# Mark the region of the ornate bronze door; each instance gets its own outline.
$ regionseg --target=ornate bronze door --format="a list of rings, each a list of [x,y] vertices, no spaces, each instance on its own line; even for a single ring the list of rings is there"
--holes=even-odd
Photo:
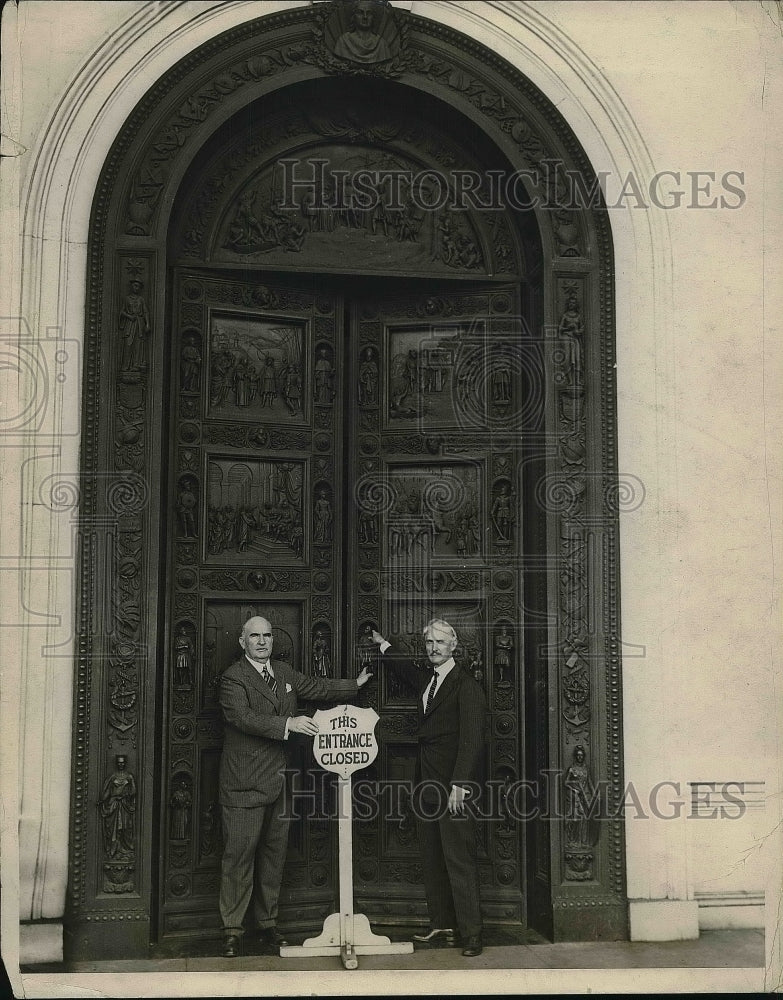
[[[487,918],[523,920],[523,848],[521,832],[504,811],[503,789],[522,775],[522,633],[517,610],[521,605],[521,526],[519,522],[521,426],[531,402],[526,383],[535,360],[523,338],[516,289],[497,285],[485,290],[377,297],[354,303],[351,313],[350,381],[353,388],[354,434],[347,473],[354,515],[350,525],[347,614],[359,661],[376,659],[366,633],[375,626],[414,656],[423,656],[422,629],[432,616],[446,618],[460,636],[456,657],[484,687],[490,708],[487,762],[488,796],[481,806],[488,818],[480,824],[482,901]],[[371,771],[361,777],[362,820],[357,821],[354,858],[357,905],[375,920],[401,924],[426,914],[409,791],[414,781],[416,708],[413,692],[397,677],[378,666],[378,685],[367,690],[380,714],[381,752]]]
[[[421,629],[433,615],[448,618],[460,635],[458,657],[484,687],[491,707],[487,777],[494,792],[482,806],[490,817],[481,825],[483,901],[488,918],[523,920],[523,846],[519,829],[503,813],[502,788],[522,775],[522,633],[515,610],[520,606],[520,419],[529,403],[525,380],[529,373],[515,289],[494,283],[489,289],[367,296],[329,294],[184,270],[176,276],[171,360],[166,691],[160,910],[160,940],[216,930],[221,843],[217,777],[222,735],[216,685],[221,671],[239,656],[238,636],[246,618],[261,613],[275,625],[275,653],[307,673],[351,677],[374,652],[366,630],[378,626],[418,655]],[[415,705],[410,691],[377,668],[377,681],[361,694],[380,711],[381,756],[363,780],[362,793],[379,807],[357,825],[355,868],[357,906],[377,921],[404,922],[426,915],[408,793],[415,761]],[[313,764],[308,740],[294,738],[292,748],[301,792],[283,882],[281,922],[292,928],[314,928],[334,906],[336,871],[332,781]]]
[[[305,671],[332,675],[342,665],[339,582],[343,539],[336,527],[344,522],[341,483],[335,478],[344,458],[340,421],[343,389],[340,368],[342,305],[334,296],[179,271],[175,282],[170,381],[169,517],[165,729],[160,907],[160,939],[219,927],[217,903],[221,849],[217,775],[223,730],[216,692],[220,672],[241,655],[237,637],[248,616],[263,615],[274,624],[275,654]],[[312,795],[298,803],[308,817],[292,824],[281,909],[284,922],[313,927],[331,908],[336,875],[327,813],[329,788],[315,776]],[[294,736],[290,742],[295,766],[306,772],[312,765],[310,747]]]

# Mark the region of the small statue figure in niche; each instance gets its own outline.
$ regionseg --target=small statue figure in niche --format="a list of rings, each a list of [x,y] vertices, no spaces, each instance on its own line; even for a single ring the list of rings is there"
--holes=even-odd
[[[175,642],[175,667],[174,672],[176,689],[182,691],[190,690],[192,686],[192,662],[194,651],[194,644],[188,633],[187,627],[183,624],[179,626]]]
[[[201,812],[201,822],[199,851],[201,857],[212,857],[221,853],[221,830],[220,807],[218,801],[213,801]]]
[[[371,625],[367,625],[363,627],[359,643],[359,666],[360,670],[365,669],[369,670],[373,669],[373,665],[376,658],[376,652],[377,648],[372,638],[373,629]]]
[[[574,387],[583,384],[582,343],[584,331],[584,326],[575,292],[571,290],[567,295],[566,308],[561,318],[558,331],[564,342],[562,346],[564,355],[563,369],[566,380]]]
[[[200,375],[201,355],[193,337],[189,337],[184,341],[181,353],[181,363],[180,368],[181,386],[182,392],[197,393],[200,387]]]
[[[378,529],[376,517],[374,513],[360,506],[359,510],[358,525],[358,535],[360,544],[367,545],[375,545],[378,541]]]
[[[315,365],[314,380],[315,402],[319,405],[331,405],[335,394],[334,385],[335,372],[331,362],[326,348],[322,347],[318,353],[318,359]]]
[[[182,777],[177,783],[170,798],[170,839],[180,841],[188,840],[190,833],[192,795],[186,778]]]
[[[491,516],[497,535],[497,542],[509,544],[512,540],[513,517],[512,506],[512,494],[508,484],[503,484],[492,505]]]
[[[333,514],[331,505],[326,489],[320,489],[318,493],[314,511],[314,522],[313,537],[316,544],[331,544],[333,535]]]
[[[483,660],[483,655],[481,649],[477,648],[475,654],[470,663],[470,671],[477,683],[482,684],[484,679]]]
[[[216,700],[217,696],[217,688],[219,681],[216,662],[217,646],[215,639],[211,636],[206,638],[204,650],[205,676],[205,695],[210,700]]]
[[[508,359],[501,354],[492,370],[491,385],[493,402],[497,405],[505,405],[511,403],[511,376],[509,366]]]
[[[98,805],[102,819],[104,850],[111,859],[127,859],[133,856],[135,849],[134,821],[136,805],[136,785],[134,777],[127,769],[127,757],[118,754],[115,758],[115,771],[107,777],[103,785]]]
[[[195,512],[197,507],[197,497],[192,484],[188,479],[180,484],[176,504],[180,528],[180,536],[186,538],[197,538],[197,532]]]
[[[379,370],[371,348],[367,348],[364,354],[364,359],[361,363],[359,370],[358,383],[358,398],[360,406],[372,406],[377,405],[378,397],[378,386]]]
[[[574,763],[567,770],[564,779],[566,794],[566,812],[565,831],[567,845],[574,847],[589,847],[594,843],[593,824],[590,814],[590,805],[594,798],[594,790],[586,761],[586,751],[581,744],[574,747],[573,758]]]
[[[338,37],[334,46],[335,55],[349,61],[362,64],[374,64],[391,60],[392,54],[388,42],[377,30],[376,20],[377,0],[356,0],[353,7],[351,29]]]
[[[499,801],[501,820],[500,831],[506,833],[514,832],[514,823],[510,806],[509,797],[512,793],[513,789],[513,783],[511,771],[506,770],[503,775],[503,784],[500,793]]]
[[[316,677],[329,677],[331,664],[329,650],[329,643],[326,634],[323,629],[317,629],[312,647],[313,663],[313,672]]]
[[[120,311],[118,327],[122,342],[121,371],[126,372],[136,371],[144,367],[145,342],[151,331],[148,307],[141,293],[144,284],[135,277],[129,283],[130,290]]]
[[[498,684],[505,687],[510,685],[510,681],[506,678],[506,671],[511,672],[512,664],[512,654],[514,643],[513,638],[509,633],[507,625],[503,625],[499,634],[495,635],[494,646],[494,665]]]

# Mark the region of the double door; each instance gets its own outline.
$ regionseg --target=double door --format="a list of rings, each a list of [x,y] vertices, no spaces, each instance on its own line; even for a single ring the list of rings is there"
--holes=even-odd
[[[223,730],[217,698],[220,673],[240,655],[238,636],[247,617],[263,614],[274,626],[275,655],[307,674],[329,677],[355,676],[368,663],[376,674],[359,699],[378,710],[380,752],[374,764],[354,779],[358,801],[354,843],[355,905],[378,922],[407,924],[426,915],[410,795],[416,756],[416,705],[413,690],[380,666],[369,632],[376,627],[413,656],[423,656],[422,628],[435,615],[451,622],[460,637],[456,657],[484,688],[489,702],[486,819],[480,823],[482,903],[488,919],[520,921],[524,918],[524,834],[505,806],[504,790],[522,775],[523,722],[522,427],[531,403],[531,364],[517,288],[497,284],[417,290],[410,283],[326,284],[301,277],[297,284],[183,270],[174,275],[171,347],[165,633],[161,650],[164,715],[160,784],[159,938],[198,937],[216,930],[221,846],[218,771]],[[281,897],[280,923],[292,929],[315,928],[335,904],[338,882],[333,778],[315,766],[307,740],[291,739],[297,794]]]

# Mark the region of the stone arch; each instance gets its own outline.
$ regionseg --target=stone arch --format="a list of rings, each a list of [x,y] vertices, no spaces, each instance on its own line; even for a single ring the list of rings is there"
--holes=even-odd
[[[61,128],[52,133],[54,140],[67,134],[68,140],[62,146],[61,156],[68,157],[69,142],[74,142],[70,148],[74,155],[71,181],[67,187],[68,197],[63,199],[72,215],[63,223],[72,239],[74,233],[86,232],[87,214],[85,210],[93,184],[84,172],[89,144],[83,143],[84,133],[77,136],[76,131],[71,131],[83,110],[83,106],[77,110],[80,98],[68,106],[59,114]],[[35,171],[30,186],[29,217],[32,221],[31,232],[39,234],[44,232],[52,219],[58,216],[57,199],[61,192],[44,191],[42,183],[43,167],[48,167],[55,155],[46,153],[40,160],[41,172]],[[154,17],[145,15],[131,18],[121,32],[128,45],[127,52],[135,44],[147,44],[145,36],[165,21],[167,15],[157,12]],[[21,300],[28,304],[34,303],[42,288],[41,267],[46,255],[45,249],[39,258],[28,249],[28,262],[32,265],[26,272],[29,276],[21,292]],[[56,317],[67,330],[76,330],[79,325],[80,305],[78,293],[73,293],[57,307]],[[220,21],[220,14],[213,8],[200,18],[193,18],[188,25],[180,26],[177,42],[206,30],[212,31]],[[79,283],[73,281],[73,275],[83,267],[78,250],[73,250],[59,272],[72,288],[79,288]],[[594,95],[600,87],[595,86],[594,77],[588,86],[584,82],[591,74],[591,70],[581,67],[574,71],[578,76],[581,71],[580,93],[587,95],[583,108],[599,100]],[[506,11],[501,11],[488,4],[493,30],[502,31],[494,22],[501,21],[520,20],[516,12],[513,17]],[[456,28],[469,28],[471,18],[475,15],[460,11],[448,13]],[[529,15],[538,19],[534,30],[561,41],[560,35],[538,15]],[[515,62],[521,61],[520,46],[510,35],[505,38],[505,46],[514,53]],[[100,62],[107,75],[110,71],[107,65],[106,53],[102,53],[90,71],[101,73]],[[100,116],[95,113],[87,133],[92,141],[96,140]],[[238,5],[227,5],[232,9],[222,12],[224,17],[234,18],[245,14]],[[594,126],[585,130],[591,134],[596,148],[603,143],[599,129]],[[434,9],[435,5],[421,5],[423,15],[437,18],[442,12]],[[158,64],[166,59],[162,45],[155,54]],[[609,117],[605,110],[611,103],[611,97],[603,107],[603,117]],[[38,308],[26,311],[28,315],[38,315]],[[533,25],[524,24],[524,29],[533,32]],[[589,110],[580,116],[585,122],[589,116]],[[119,72],[123,64],[118,62],[114,71]],[[70,119],[66,125],[62,121],[70,114]],[[77,697],[77,713],[82,704]],[[618,112],[614,120],[619,121],[622,117]],[[73,92],[74,97],[80,93],[76,87]],[[89,78],[86,72],[81,80],[85,81]],[[606,161],[599,157],[597,163],[602,164]],[[143,917],[137,912],[140,922],[144,923]],[[62,598],[68,605],[68,594]],[[642,156],[638,149],[632,153]],[[654,239],[661,234],[652,234]],[[39,191],[43,196],[38,200]]]

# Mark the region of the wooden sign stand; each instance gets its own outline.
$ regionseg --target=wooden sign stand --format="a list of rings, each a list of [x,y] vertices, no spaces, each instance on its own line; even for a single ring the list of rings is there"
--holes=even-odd
[[[284,958],[318,957],[340,955],[344,967],[349,970],[358,969],[358,956],[378,954],[410,954],[414,951],[412,942],[391,942],[388,937],[373,933],[366,914],[354,913],[353,890],[352,799],[352,774],[345,775],[338,772],[338,843],[339,865],[339,912],[330,913],[325,919],[321,933],[316,937],[306,939],[301,946],[285,946],[280,948],[280,956]]]

